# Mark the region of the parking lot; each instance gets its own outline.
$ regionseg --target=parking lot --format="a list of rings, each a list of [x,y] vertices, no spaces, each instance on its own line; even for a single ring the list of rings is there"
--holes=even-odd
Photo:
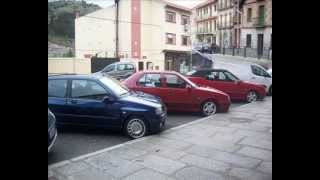
[[[80,128],[76,128],[72,128],[64,129],[59,132],[57,140],[52,153],[48,155],[48,165],[65,160],[69,159],[85,154],[93,152],[112,146],[126,142],[131,140],[119,132],[107,132],[101,129],[94,129]],[[197,113],[180,113],[168,113],[168,118],[166,128],[167,129],[181,125],[201,118]],[[233,102],[229,109],[246,104],[242,102]]]

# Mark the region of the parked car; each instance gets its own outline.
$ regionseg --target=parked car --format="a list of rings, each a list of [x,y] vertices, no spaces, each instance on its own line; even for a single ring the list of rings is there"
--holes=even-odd
[[[57,134],[56,125],[55,126],[56,120],[54,115],[48,108],[48,153],[51,152],[53,147],[55,143],[57,138]]]
[[[142,72],[138,72],[134,74],[122,83],[130,89],[136,91],[140,91],[160,97],[165,104],[169,111],[182,111],[201,112],[204,116],[208,116],[214,114],[219,111],[224,112],[228,111],[230,104],[230,100],[229,96],[225,93],[216,89],[200,87],[198,86],[182,75],[176,72],[172,71],[146,71]]]
[[[98,72],[94,73],[96,75],[108,75],[114,78],[119,80],[121,79],[125,79],[127,78],[136,72],[136,69],[134,64],[129,62],[115,62],[117,63],[113,63],[105,67],[105,68]]]
[[[51,110],[56,116],[58,126],[71,125],[88,126],[114,129],[118,130],[122,130],[130,137],[134,139],[142,137],[150,133],[155,133],[160,131],[164,128],[167,117],[166,112],[166,108],[159,98],[146,94],[140,94],[130,91],[116,80],[108,76],[88,75],[62,75],[48,77],[48,105]]]
[[[229,62],[221,62],[215,61],[214,64],[213,68],[218,69],[225,69],[231,72],[235,75],[241,80],[264,85],[268,94],[272,96],[272,77],[266,70],[266,69],[259,65],[254,63],[243,62],[239,63]]]
[[[211,53],[212,49],[211,50],[211,45],[208,43],[197,43],[193,45],[193,49],[198,51],[202,53]]]
[[[272,76],[272,68],[270,68],[266,71]]]
[[[189,79],[196,84],[200,86],[206,86],[214,88],[222,91],[226,93],[230,96],[231,100],[244,100],[248,102],[256,101],[258,99],[263,99],[266,95],[266,90],[264,86],[259,84],[242,81],[229,71],[222,69],[204,69],[199,71],[194,70],[187,73]]]

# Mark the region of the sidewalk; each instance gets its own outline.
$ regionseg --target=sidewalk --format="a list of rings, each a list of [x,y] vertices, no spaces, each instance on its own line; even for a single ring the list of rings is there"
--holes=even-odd
[[[216,54],[211,54],[212,57],[217,60],[225,60],[225,59],[229,61],[236,61],[240,62],[242,61],[247,62],[256,63],[265,67],[271,67],[272,69],[272,60],[262,59],[253,58],[249,57],[235,56],[230,55]]]
[[[53,180],[103,180],[107,179],[140,180],[185,180],[189,179],[200,180],[235,180],[239,179],[250,180],[267,180],[272,179],[272,97],[267,97],[264,101],[252,103],[235,108],[227,113],[217,114],[213,116],[205,118],[165,131],[161,134],[155,135],[132,141],[63,162],[48,166],[48,179]]]

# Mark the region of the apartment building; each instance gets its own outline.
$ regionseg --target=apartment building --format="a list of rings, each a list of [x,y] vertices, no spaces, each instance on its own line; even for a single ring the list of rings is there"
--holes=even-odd
[[[232,45],[233,40],[232,36],[233,32],[233,23],[234,5],[233,0],[218,0],[217,6],[218,8],[218,14],[217,12],[218,18],[218,36],[219,46],[222,47],[231,47]]]
[[[168,70],[185,71],[189,59],[191,47],[190,37],[191,33],[190,28],[191,9],[186,8],[163,0],[132,0],[119,1],[119,17],[118,32],[119,36],[118,43],[119,55],[115,53],[116,46],[115,5],[75,19],[75,49],[77,58],[82,58],[89,59],[93,56],[104,57],[113,57],[118,56],[123,60],[129,60],[135,63],[140,70],[148,69],[159,70]]]
[[[255,49],[257,49],[259,55],[263,55],[265,51],[272,49],[272,0],[240,0],[240,9],[242,13],[241,36],[241,46],[244,47]]]
[[[193,8],[193,15],[194,19],[193,27],[194,25],[196,29],[195,36],[195,41],[200,43],[219,44],[217,37],[218,27],[218,18],[217,20],[218,14],[218,9],[217,4],[218,0],[209,0],[205,2],[200,4]]]

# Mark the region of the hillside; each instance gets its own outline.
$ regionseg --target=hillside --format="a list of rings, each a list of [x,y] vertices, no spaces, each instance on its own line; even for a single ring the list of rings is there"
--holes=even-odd
[[[80,11],[80,16],[93,12],[97,10],[101,9],[101,7],[97,5],[93,4],[89,4],[84,1],[76,1],[60,0],[58,1],[49,1],[48,4],[48,44],[55,44],[59,46],[64,46],[68,49],[69,47],[73,47],[74,37],[74,27],[75,11],[78,10]],[[49,47],[48,50],[49,52]]]

